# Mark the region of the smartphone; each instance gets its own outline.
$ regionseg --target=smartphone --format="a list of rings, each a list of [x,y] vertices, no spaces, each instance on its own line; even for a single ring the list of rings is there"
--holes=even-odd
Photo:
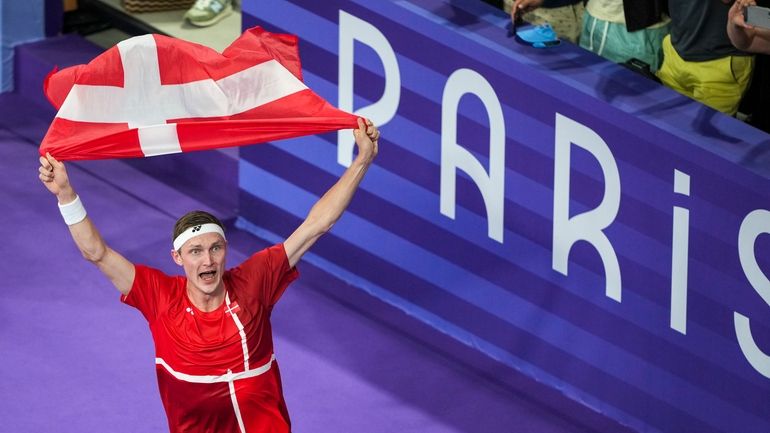
[[[770,8],[761,7],[757,6],[750,6],[745,9],[744,19],[746,23],[752,26],[766,28],[770,28]]]

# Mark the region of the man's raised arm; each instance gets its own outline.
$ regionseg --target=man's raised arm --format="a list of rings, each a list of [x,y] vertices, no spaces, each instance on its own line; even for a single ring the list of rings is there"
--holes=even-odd
[[[73,239],[85,259],[95,264],[110,280],[123,295],[127,295],[133,284],[135,273],[134,265],[118,253],[107,246],[94,225],[86,213],[79,198],[70,184],[65,166],[49,154],[40,157],[39,178],[47,189],[57,197],[60,209],[68,226]]]
[[[329,231],[334,224],[340,217],[347,207],[371,163],[377,155],[379,132],[375,126],[368,120],[364,121],[358,118],[359,129],[353,130],[358,150],[356,158],[335,184],[325,193],[311,209],[306,219],[287,239],[283,244],[291,267],[295,266],[300,259],[317,240],[320,236]]]

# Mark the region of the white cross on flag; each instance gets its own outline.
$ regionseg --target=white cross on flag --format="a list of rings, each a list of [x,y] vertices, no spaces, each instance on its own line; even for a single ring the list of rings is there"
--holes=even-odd
[[[357,127],[355,116],[335,108],[309,89],[302,81],[297,39],[294,35],[273,34],[256,27],[246,31],[221,54],[204,46],[160,35],[144,35],[125,40],[98,56],[89,63],[55,71],[45,80],[44,90],[49,100],[59,110],[40,146],[41,155],[49,152],[59,160],[71,160],[140,157],[250,144]]]

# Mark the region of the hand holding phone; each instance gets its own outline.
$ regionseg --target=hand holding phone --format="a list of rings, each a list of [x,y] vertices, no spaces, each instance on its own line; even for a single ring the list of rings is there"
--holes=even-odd
[[[757,6],[748,6],[744,11],[744,17],[745,23],[750,26],[757,27],[766,28],[770,29],[770,8],[761,7]]]

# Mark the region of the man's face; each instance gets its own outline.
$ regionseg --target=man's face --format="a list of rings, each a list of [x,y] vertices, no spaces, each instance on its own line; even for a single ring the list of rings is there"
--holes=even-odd
[[[185,242],[179,252],[173,250],[172,255],[175,262],[183,268],[188,281],[188,288],[193,289],[208,295],[214,294],[220,288],[225,267],[226,251],[226,241],[217,233],[206,233],[195,237]]]

